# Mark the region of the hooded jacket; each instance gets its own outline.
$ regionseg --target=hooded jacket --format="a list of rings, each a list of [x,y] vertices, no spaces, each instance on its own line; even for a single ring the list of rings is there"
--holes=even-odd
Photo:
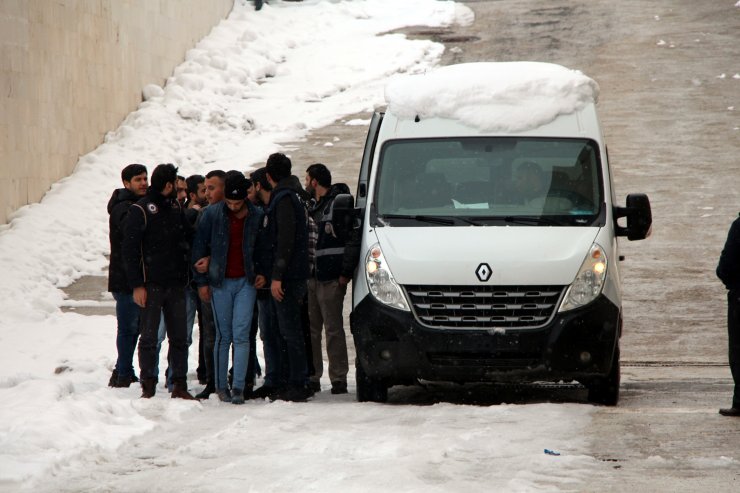
[[[108,203],[107,210],[109,214],[109,229],[110,251],[108,285],[108,292],[114,292],[129,293],[132,291],[127,282],[122,252],[122,243],[124,235],[124,230],[125,220],[131,206],[141,198],[131,191],[125,188],[121,188],[114,190]]]

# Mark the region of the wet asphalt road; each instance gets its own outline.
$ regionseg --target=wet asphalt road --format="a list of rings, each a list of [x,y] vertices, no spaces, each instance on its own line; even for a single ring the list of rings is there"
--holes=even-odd
[[[442,41],[447,47],[442,63],[530,60],[558,63],[582,71],[599,82],[601,91],[599,107],[619,203],[631,192],[648,193],[655,217],[652,238],[639,242],[620,241],[624,295],[623,378],[620,406],[597,409],[590,429],[591,454],[603,462],[603,474],[578,488],[583,491],[736,491],[740,484],[740,420],[718,416],[717,409],[730,403],[731,381],[726,354],[725,291],[713,273],[730,223],[740,209],[740,193],[735,185],[740,174],[740,76],[733,78],[740,70],[740,10],[731,1],[605,0],[571,1],[473,0],[463,2],[476,12],[473,26],[444,29],[414,28],[403,30],[410,35]],[[493,403],[500,402],[585,402],[585,391],[575,387],[497,388],[472,392],[445,386],[427,391],[411,388],[391,389],[390,402],[423,404],[437,401]],[[308,142],[294,143],[293,158],[298,163],[324,162],[335,170],[336,178],[354,184],[364,141],[364,130],[339,123],[315,132]],[[320,145],[339,137],[333,148]]]

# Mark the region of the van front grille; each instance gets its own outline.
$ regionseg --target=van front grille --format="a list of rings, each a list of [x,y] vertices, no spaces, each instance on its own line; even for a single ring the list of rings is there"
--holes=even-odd
[[[551,320],[565,290],[564,286],[431,286],[405,285],[404,287],[410,299],[416,319],[423,325],[436,328],[478,328],[482,329],[535,328],[544,326]]]

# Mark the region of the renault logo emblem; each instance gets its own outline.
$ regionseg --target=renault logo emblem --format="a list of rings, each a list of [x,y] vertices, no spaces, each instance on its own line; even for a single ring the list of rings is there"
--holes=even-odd
[[[485,282],[489,280],[492,274],[492,270],[490,266],[486,263],[481,263],[477,268],[475,272],[476,275],[481,282]]]

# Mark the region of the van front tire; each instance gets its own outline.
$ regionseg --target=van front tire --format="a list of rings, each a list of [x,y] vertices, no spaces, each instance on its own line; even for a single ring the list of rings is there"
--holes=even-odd
[[[361,363],[357,362],[356,365],[356,384],[357,398],[358,402],[376,402],[383,403],[387,401],[388,395],[388,386],[380,379],[371,377],[367,375],[362,367]]]
[[[588,390],[588,401],[595,404],[610,406],[617,406],[619,398],[621,374],[620,367],[620,353],[619,346],[617,346],[612,362],[612,366],[609,373],[606,377],[601,378],[585,383]]]

